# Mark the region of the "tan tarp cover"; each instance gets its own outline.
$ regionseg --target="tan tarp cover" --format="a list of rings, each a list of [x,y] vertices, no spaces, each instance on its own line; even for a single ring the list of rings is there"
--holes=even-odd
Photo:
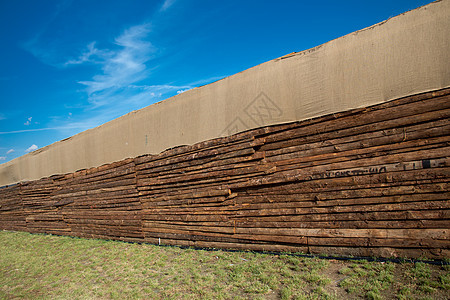
[[[0,186],[78,170],[149,153],[157,153],[174,146],[190,144],[266,125],[302,120],[327,114],[375,104],[408,95],[450,86],[450,1],[444,0],[411,11],[366,29],[355,32],[317,47],[270,61],[206,86],[196,88],[140,110],[128,114],[98,127],[81,133],[0,165]]]

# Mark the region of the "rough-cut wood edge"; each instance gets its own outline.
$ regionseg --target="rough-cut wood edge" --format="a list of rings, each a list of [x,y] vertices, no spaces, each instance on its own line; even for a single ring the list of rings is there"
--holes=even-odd
[[[449,192],[450,170],[450,88],[403,98],[372,106],[287,124],[268,126],[239,133],[231,136],[173,148],[156,155],[146,155],[67,174],[62,174],[0,188],[0,228],[4,229],[129,241],[141,241],[171,245],[276,251],[283,251],[366,256],[395,256],[445,258],[449,256],[450,214]]]

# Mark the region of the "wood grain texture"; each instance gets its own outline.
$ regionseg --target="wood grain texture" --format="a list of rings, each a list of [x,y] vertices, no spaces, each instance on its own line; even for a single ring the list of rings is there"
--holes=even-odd
[[[0,188],[0,229],[45,233],[158,244],[255,250],[303,252],[343,255],[449,258],[450,243],[450,88],[391,101],[371,107],[361,108],[294,123],[264,127],[191,145],[169,149],[157,155],[145,155],[93,168]]]

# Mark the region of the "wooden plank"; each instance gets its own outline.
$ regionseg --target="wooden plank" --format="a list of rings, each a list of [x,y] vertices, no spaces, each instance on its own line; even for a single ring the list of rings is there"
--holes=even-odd
[[[441,91],[408,97],[378,105],[293,123],[264,127],[227,137],[170,149],[160,154],[133,158],[68,174],[58,175],[0,189],[0,229],[9,228],[28,231],[132,241],[150,241],[181,245],[221,247],[262,250],[275,249],[282,251],[303,249],[312,253],[332,251],[336,254],[375,255],[397,255],[442,257],[449,249],[450,208],[449,204],[450,162],[450,88]]]
[[[326,214],[285,215],[248,216],[236,219],[236,223],[245,222],[318,222],[323,221],[329,222],[340,221],[338,222],[347,221],[374,221],[411,220],[443,219],[449,219],[449,209],[422,209],[420,208],[415,210],[411,209],[400,211],[355,211],[346,213]]]
[[[368,110],[364,113],[323,122],[300,128],[293,130],[289,130],[266,137],[266,143],[307,136],[313,134],[342,130],[348,128],[353,128],[359,132],[369,132],[377,130],[402,126],[406,123],[399,123],[398,119],[403,118],[408,118],[401,121],[408,121],[409,123],[414,122],[415,118],[411,118],[411,116],[428,112],[446,109],[450,107],[450,95],[446,95],[427,101],[416,102],[412,105],[406,104],[393,107],[388,107],[383,110]],[[265,150],[264,146],[260,149]]]

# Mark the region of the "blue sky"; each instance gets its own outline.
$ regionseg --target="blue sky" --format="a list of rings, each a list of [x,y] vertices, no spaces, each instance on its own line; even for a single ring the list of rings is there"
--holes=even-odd
[[[0,164],[123,115],[167,98],[194,87],[204,85],[289,53],[310,48],[431,2],[415,0],[342,1],[228,0],[224,1],[204,0],[65,0],[0,0]]]

